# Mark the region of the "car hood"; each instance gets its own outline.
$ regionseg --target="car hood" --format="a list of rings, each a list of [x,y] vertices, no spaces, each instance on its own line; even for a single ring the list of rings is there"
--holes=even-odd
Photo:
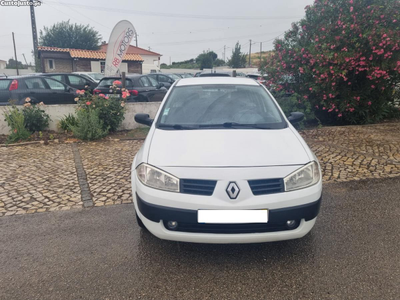
[[[290,128],[275,130],[253,130],[231,129],[221,130],[217,129],[203,130],[165,130],[155,129],[151,141],[148,157],[148,163],[155,166],[184,167],[238,167],[261,166],[294,165],[299,165],[304,164],[310,161],[306,151],[299,139]]]

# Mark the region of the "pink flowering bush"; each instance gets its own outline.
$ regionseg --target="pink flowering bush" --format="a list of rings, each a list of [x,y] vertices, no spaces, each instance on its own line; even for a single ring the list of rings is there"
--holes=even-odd
[[[115,132],[119,127],[122,123],[124,119],[125,107],[125,99],[129,97],[129,93],[126,89],[122,89],[122,97],[112,96],[108,97],[103,94],[93,95],[89,93],[82,90],[77,92],[78,96],[75,100],[77,101],[78,105],[78,110],[95,110],[97,113],[99,118],[102,123],[102,130],[108,130],[111,132]],[[109,88],[114,91],[114,95],[117,88],[116,83],[118,81],[115,81],[113,86]]]
[[[306,16],[301,21],[292,24],[292,28],[286,32],[283,38],[274,41],[275,53],[263,61],[261,67],[268,76],[267,86],[277,91],[288,91],[297,95],[299,103],[308,102],[316,117],[324,123],[346,123],[359,124],[379,121],[400,110],[393,105],[397,86],[400,82],[400,2],[379,0],[316,0],[314,4],[305,8]]]

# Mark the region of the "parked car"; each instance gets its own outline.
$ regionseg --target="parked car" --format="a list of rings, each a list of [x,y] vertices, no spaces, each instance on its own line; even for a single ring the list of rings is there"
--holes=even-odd
[[[177,75],[173,74],[157,73],[150,73],[152,74],[148,74],[148,76],[154,79],[159,83],[161,83],[163,84],[165,88],[169,89],[174,82],[179,79],[181,79],[182,78]]]
[[[181,78],[193,78],[194,76],[192,74],[188,73],[173,73],[176,75],[180,77]]]
[[[215,71],[209,72],[211,71],[206,71],[199,74],[199,77],[233,77],[234,75],[234,71]],[[246,77],[246,75],[244,73],[240,72],[236,72],[236,76],[234,77]]]
[[[232,77],[232,73],[228,72],[204,72],[200,74],[199,77]]]
[[[73,74],[77,74],[90,79],[91,80],[95,81],[97,84],[104,76],[105,75],[101,73],[91,72],[73,72]]]
[[[257,81],[262,84],[265,84],[266,81],[264,76],[259,73],[250,73],[246,75],[246,77],[251,78]]]
[[[15,100],[16,104],[20,105],[25,103],[25,99],[29,97],[32,103],[38,103],[42,102],[45,104],[71,104],[75,103],[74,98],[77,97],[75,88],[69,86],[57,80],[51,78],[32,75],[25,76],[15,76],[4,78],[0,78],[0,105],[8,105],[10,100]]]
[[[199,77],[202,72],[196,72],[194,75],[194,77]]]
[[[132,94],[127,99],[128,102],[155,102],[162,101],[164,97],[167,92],[167,90],[163,85],[159,83],[154,79],[147,75],[134,75],[130,74],[126,76],[126,89]],[[94,94],[100,94],[111,95],[113,91],[110,88],[115,80],[121,81],[121,77],[117,77],[105,77],[101,79],[98,86],[94,90]],[[118,89],[117,94],[119,97],[122,95],[122,91]],[[122,84],[117,87],[122,88]]]
[[[90,78],[81,75],[69,73],[43,73],[39,76],[44,76],[52,78],[62,82],[70,86],[80,90],[87,90],[91,93],[95,87],[99,84]]]
[[[135,121],[151,127],[147,138],[133,160],[132,169],[132,192],[138,225],[147,229],[158,238],[177,241],[201,243],[256,243],[301,238],[309,232],[315,224],[321,202],[322,186],[320,166],[316,157],[293,126],[304,118],[304,114],[295,111],[287,119],[276,101],[264,86],[248,78],[213,77],[205,78],[181,79],[173,85],[154,119],[150,119],[149,114],[136,114]]]

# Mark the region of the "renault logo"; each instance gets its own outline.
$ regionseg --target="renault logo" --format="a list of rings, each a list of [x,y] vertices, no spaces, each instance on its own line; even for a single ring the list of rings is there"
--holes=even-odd
[[[230,182],[226,190],[227,193],[231,200],[232,198],[233,200],[237,198],[240,192],[240,190],[238,186],[235,182]]]

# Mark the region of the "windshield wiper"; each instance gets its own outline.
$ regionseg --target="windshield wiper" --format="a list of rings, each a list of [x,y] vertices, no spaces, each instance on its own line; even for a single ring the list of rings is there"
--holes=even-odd
[[[178,130],[186,130],[197,129],[200,127],[196,126],[185,125],[175,124],[159,124],[158,127],[161,128],[166,128]]]
[[[268,126],[266,125],[268,124],[243,124],[235,122],[224,122],[226,123],[218,124],[205,124],[199,125],[199,127],[206,128],[235,128],[233,129],[241,128],[245,128],[264,129],[274,129],[274,127]]]

